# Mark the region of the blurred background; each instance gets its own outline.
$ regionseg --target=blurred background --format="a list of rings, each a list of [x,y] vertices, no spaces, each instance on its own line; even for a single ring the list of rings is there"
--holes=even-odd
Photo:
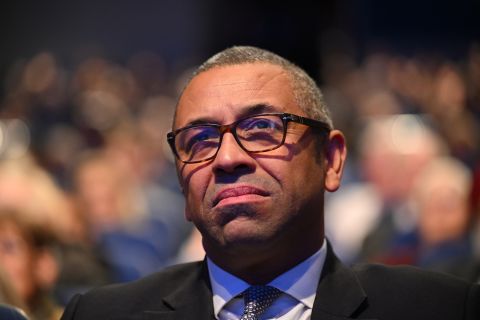
[[[327,195],[327,234],[339,256],[347,263],[364,261],[412,265],[449,273],[473,282],[480,279],[480,149],[480,2],[476,0],[442,1],[414,1],[344,0],[279,2],[275,1],[166,0],[74,2],[46,0],[42,1],[10,1],[1,5],[0,23],[0,302],[15,305],[27,311],[33,319],[58,319],[66,302],[76,293],[102,284],[130,281],[174,263],[204,258],[198,235],[183,219],[183,204],[166,139],[177,96],[194,68],[217,51],[233,45],[254,45],[276,52],[303,67],[319,84],[332,111],[335,126],[345,132],[350,152],[343,186],[338,192]]]

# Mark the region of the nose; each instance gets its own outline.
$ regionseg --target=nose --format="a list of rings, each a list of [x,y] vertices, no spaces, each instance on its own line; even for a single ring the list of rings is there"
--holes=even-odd
[[[223,136],[222,142],[217,153],[215,158],[212,164],[214,172],[219,175],[227,173],[227,174],[231,174],[235,172],[250,172],[254,170],[256,163],[254,158],[238,144],[231,132],[225,132]]]

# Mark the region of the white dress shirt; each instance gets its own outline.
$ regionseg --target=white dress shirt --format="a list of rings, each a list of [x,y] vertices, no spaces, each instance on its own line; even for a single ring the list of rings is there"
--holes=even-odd
[[[284,292],[265,312],[260,319],[264,320],[270,319],[285,320],[305,320],[310,319],[312,309],[316,294],[317,287],[326,256],[326,241],[323,242],[321,249],[307,259],[302,262],[273,280],[267,285],[272,286]],[[244,302],[242,296],[238,296],[251,285],[224,270],[207,258],[208,267],[213,293],[213,302],[215,317],[220,320],[237,320],[241,317],[244,307]]]

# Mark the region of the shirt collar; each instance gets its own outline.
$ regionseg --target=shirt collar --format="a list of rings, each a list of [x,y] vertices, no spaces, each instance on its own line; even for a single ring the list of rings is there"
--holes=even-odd
[[[273,280],[268,284],[290,295],[307,306],[312,309],[315,298],[318,284],[325,260],[327,248],[325,240],[322,247],[314,254],[302,262]],[[208,268],[213,294],[213,299],[214,311],[217,316],[224,306],[232,299],[247,289],[250,285],[246,282],[231,274],[222,269],[207,257]]]

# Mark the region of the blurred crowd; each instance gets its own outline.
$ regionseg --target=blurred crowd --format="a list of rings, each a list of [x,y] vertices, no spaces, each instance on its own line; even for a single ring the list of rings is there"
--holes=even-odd
[[[480,157],[480,45],[473,43],[465,56],[459,60],[448,59],[438,54],[420,54],[407,57],[380,52],[371,53],[359,65],[348,55],[337,54],[329,56],[326,60],[324,93],[333,113],[334,123],[346,133],[349,144],[349,162],[344,184],[338,192],[328,195],[326,214],[327,234],[340,257],[347,262],[367,261],[394,264],[410,264],[433,270],[450,273],[470,281],[478,281],[480,277]]]
[[[137,53],[124,64],[96,56],[66,67],[53,53],[43,52],[12,65],[4,81],[5,94],[0,102],[0,301],[25,309],[32,319],[58,319],[63,306],[74,294],[99,285],[133,280],[173,263],[203,258],[199,234],[184,219],[182,194],[177,184],[173,160],[164,137],[169,130],[176,99],[189,74],[189,70],[171,75],[161,57],[151,52]],[[370,53],[359,61],[352,56],[337,53],[324,57],[321,84],[336,127],[345,132],[349,146],[348,166],[343,185],[339,191],[328,195],[326,212],[327,234],[338,254],[346,263],[372,261],[393,264],[409,264],[449,273],[473,281],[480,280],[480,159],[480,46],[474,44],[462,59],[453,60],[434,54],[404,56],[382,52]]]

